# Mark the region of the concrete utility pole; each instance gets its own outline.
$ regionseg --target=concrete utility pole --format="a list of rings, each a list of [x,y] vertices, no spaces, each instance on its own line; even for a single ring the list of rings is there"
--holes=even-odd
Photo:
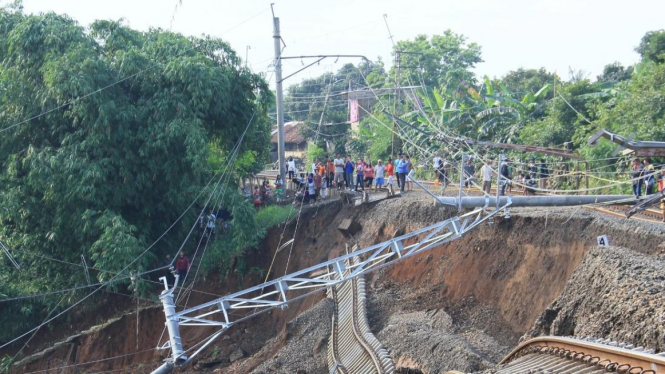
[[[498,198],[500,207],[510,203],[510,207],[550,207],[577,206],[593,204],[612,204],[631,205],[639,201],[634,195],[569,195],[565,196],[501,196]],[[437,196],[436,198],[441,204],[452,207],[457,207],[461,206],[466,209],[471,208],[482,208],[492,206],[497,203],[497,198],[489,196],[465,196],[460,199],[457,197],[443,197]]]
[[[275,70],[276,84],[276,111],[278,131],[278,147],[279,173],[282,180],[285,181],[285,151],[284,128],[284,114],[283,103],[282,80],[281,46],[280,23],[278,17],[273,17],[274,35]]]

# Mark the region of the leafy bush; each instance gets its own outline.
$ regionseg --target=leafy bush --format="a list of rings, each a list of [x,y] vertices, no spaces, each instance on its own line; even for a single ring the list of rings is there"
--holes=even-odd
[[[295,216],[298,211],[290,205],[284,206],[275,205],[271,205],[261,209],[258,211],[255,217],[258,227],[263,229],[267,229],[281,224],[287,221]]]

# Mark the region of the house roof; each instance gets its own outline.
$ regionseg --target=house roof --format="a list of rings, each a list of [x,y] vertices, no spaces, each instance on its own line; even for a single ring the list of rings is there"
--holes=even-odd
[[[300,128],[303,123],[301,122],[288,122],[284,124],[284,137],[285,143],[300,144],[306,141],[300,132]],[[277,126],[273,126],[271,143],[278,143]]]

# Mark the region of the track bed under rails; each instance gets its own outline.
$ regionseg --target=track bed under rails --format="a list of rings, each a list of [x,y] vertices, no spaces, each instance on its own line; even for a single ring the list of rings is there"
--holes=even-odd
[[[521,344],[499,363],[496,369],[491,370],[492,373],[547,373],[594,374],[609,373],[632,374],[650,374],[665,373],[665,352],[656,354],[652,351],[626,344],[614,342],[608,339],[559,337],[545,336],[532,339]]]
[[[390,374],[394,372],[395,368],[391,358],[388,353],[372,333],[367,322],[365,302],[365,288],[364,277],[361,276],[328,289],[328,295],[335,303],[332,325],[332,329],[328,347],[328,365],[332,373],[347,374]],[[356,256],[346,262],[349,267],[360,262]]]

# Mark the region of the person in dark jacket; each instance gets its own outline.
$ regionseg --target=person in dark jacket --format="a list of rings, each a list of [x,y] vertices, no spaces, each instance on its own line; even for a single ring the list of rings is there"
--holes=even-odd
[[[188,257],[186,256],[184,252],[180,252],[179,256],[176,261],[176,270],[179,276],[180,280],[178,281],[183,282],[184,282],[184,280],[190,267],[190,263]]]
[[[508,164],[509,160],[506,159],[506,160],[501,163],[500,168],[500,173],[499,182],[501,194],[501,196],[504,196],[505,194],[506,187],[511,183],[510,178],[510,170]]]
[[[539,179],[540,189],[547,189],[549,176],[549,171],[544,159],[540,160],[539,170],[540,174],[539,175]]]
[[[643,169],[639,158],[634,158],[632,161],[631,173],[631,177],[633,180],[632,184],[634,195],[637,197],[641,196],[642,180],[643,173]]]

